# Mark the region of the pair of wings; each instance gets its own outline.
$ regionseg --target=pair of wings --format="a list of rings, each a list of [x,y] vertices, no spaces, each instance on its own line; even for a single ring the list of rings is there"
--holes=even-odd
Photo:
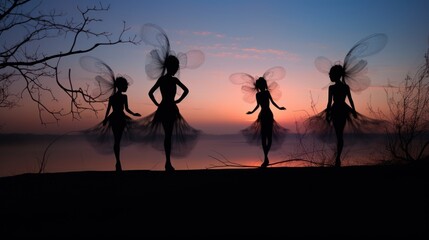
[[[257,90],[255,85],[256,81],[259,77],[251,75],[247,73],[235,73],[230,75],[229,80],[234,84],[241,85],[241,89],[243,93],[243,100],[249,103],[252,103],[256,101],[256,96]],[[262,77],[267,81],[268,89],[271,95],[274,100],[278,100],[282,94],[278,84],[276,81],[283,79],[285,76],[286,72],[284,68],[279,66],[275,66],[265,71]]]
[[[151,46],[155,48],[148,53],[146,61],[145,70],[147,75],[150,80],[156,80],[164,74],[165,69],[164,65],[166,58],[170,55],[176,56],[179,60],[179,68],[182,69],[184,68],[193,69],[197,68],[201,66],[205,59],[204,53],[199,50],[191,50],[185,53],[181,52],[176,54],[171,48],[170,42],[168,37],[165,31],[160,27],[152,23],[144,24],[141,30],[141,37],[142,41]]]
[[[82,68],[89,72],[98,74],[95,77],[95,87],[93,90],[92,94],[97,100],[102,101],[107,101],[110,96],[114,93],[114,85],[116,77],[123,76],[128,82],[128,84],[132,84],[133,80],[130,76],[121,74],[122,75],[116,75],[112,69],[108,64],[101,60],[95,57],[89,56],[84,56],[79,59],[79,62]]]
[[[155,24],[148,23],[143,25],[141,32],[142,40],[149,45],[153,46],[155,48],[148,54],[145,67],[146,73],[150,80],[157,79],[164,74],[164,63],[166,58],[170,55],[176,56],[179,60],[180,67],[181,69],[185,68],[192,69],[198,68],[204,62],[205,57],[202,51],[198,50],[191,50],[185,53],[180,52],[176,54],[172,49],[171,51],[170,42],[164,30]],[[95,83],[96,87],[93,92],[93,96],[96,96],[99,101],[106,101],[113,92],[114,90],[114,84],[116,77],[114,72],[108,64],[97,58],[89,56],[80,57],[80,64],[82,68],[90,72],[98,74],[95,78]],[[133,82],[132,78],[126,75],[118,75],[126,78],[129,84]]]
[[[387,44],[387,37],[385,34],[377,33],[360,40],[349,50],[344,59],[343,67],[345,71],[344,79],[352,91],[356,92],[360,92],[370,87],[371,81],[367,74],[367,61],[362,58],[376,54],[381,51]],[[246,73],[234,73],[229,78],[232,83],[242,85],[241,89],[244,95],[243,99],[247,102],[251,103],[255,101],[255,95],[257,91],[255,87],[256,77]],[[273,67],[266,71],[263,76],[267,81],[269,90],[274,100],[281,98],[281,92],[276,81],[282,79],[285,75],[285,70],[281,67]],[[320,72],[328,74],[334,63],[326,57],[318,57],[315,61],[315,66]]]
[[[366,37],[357,42],[353,47],[349,50],[344,59],[343,66],[345,73],[344,80],[349,86],[352,91],[357,92],[361,92],[369,87],[371,83],[371,79],[367,75],[367,61],[362,58],[373,55],[379,52],[386,46],[387,42],[387,37],[385,34],[377,33]],[[334,65],[332,61],[325,57],[319,57],[315,59],[315,65],[318,70],[323,73],[329,73],[330,68]]]

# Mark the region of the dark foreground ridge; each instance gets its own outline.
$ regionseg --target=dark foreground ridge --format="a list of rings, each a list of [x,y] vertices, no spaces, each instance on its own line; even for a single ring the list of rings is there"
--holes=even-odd
[[[429,196],[428,165],[426,161],[403,166],[367,166],[336,168],[278,168],[256,169],[192,170],[180,170],[170,173],[159,171],[126,171],[119,174],[114,172],[83,172],[31,174],[0,178],[0,208],[2,221],[0,229],[3,236],[160,236],[201,236],[205,237],[225,235],[262,236],[365,236],[428,237],[429,217]]]

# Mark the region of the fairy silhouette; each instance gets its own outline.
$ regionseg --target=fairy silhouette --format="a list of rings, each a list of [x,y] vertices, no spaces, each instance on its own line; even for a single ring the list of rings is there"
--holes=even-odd
[[[139,126],[144,137],[145,142],[151,142],[152,146],[165,152],[165,171],[171,171],[175,170],[171,162],[171,156],[184,157],[191,151],[195,144],[200,131],[195,129],[188,124],[181,114],[177,105],[184,100],[189,93],[189,89],[175,76],[181,68],[197,68],[204,62],[204,54],[198,50],[192,50],[185,53],[176,53],[170,49],[170,42],[164,30],[157,25],[148,23],[142,27],[142,39],[145,43],[154,47],[154,49],[150,51],[145,68],[147,76],[151,80],[157,79],[156,82],[150,90],[148,94],[151,100],[157,107],[156,111],[140,120]],[[162,100],[157,100],[155,93],[159,88]],[[164,136],[161,146],[161,136]],[[176,99],[178,92],[180,96]]]
[[[318,57],[315,61],[316,68],[323,73],[329,73],[330,81],[335,84],[329,86],[328,91],[328,102],[325,110],[315,115],[308,118],[305,123],[308,128],[321,136],[325,137],[329,135],[330,129],[334,128],[337,142],[337,146],[335,160],[335,167],[341,167],[341,156],[344,144],[344,132],[347,125],[353,133],[375,132],[384,122],[384,121],[367,117],[357,112],[355,108],[351,92],[362,92],[370,86],[371,81],[367,74],[367,61],[361,58],[375,54],[382,50],[385,46],[387,42],[387,36],[384,34],[373,34],[357,42],[349,51],[346,55],[343,64],[339,63],[333,64],[330,60],[325,57]],[[347,97],[350,105],[345,102]]]
[[[274,119],[274,117],[269,105],[271,103],[280,110],[286,110],[286,108],[278,106],[275,101],[281,97],[281,92],[276,81],[282,79],[285,75],[285,70],[281,67],[274,67],[267,70],[262,77],[254,77],[246,73],[235,73],[230,76],[230,81],[235,84],[240,84],[244,94],[243,98],[246,102],[253,103],[256,101],[256,106],[252,111],[248,111],[247,114],[252,114],[260,107],[261,109],[257,119],[248,127],[242,130],[243,135],[247,138],[248,143],[262,145],[264,156],[264,160],[260,167],[265,169],[269,164],[268,154],[272,147],[276,148],[281,145],[288,130],[279,125]]]
[[[124,75],[115,76],[114,72],[106,63],[99,59],[88,56],[80,58],[80,63],[83,68],[91,72],[94,72],[98,74],[95,78],[98,87],[96,88],[98,99],[101,101],[108,101],[104,121],[89,129],[84,131],[94,145],[109,142],[110,136],[109,132],[113,132],[113,150],[115,155],[116,163],[115,165],[116,171],[122,171],[122,167],[120,159],[120,154],[121,142],[124,131],[129,139],[131,134],[131,129],[135,123],[130,117],[125,114],[124,110],[128,113],[134,116],[142,116],[138,113],[135,113],[129,109],[128,102],[128,98],[126,94],[123,94],[128,90],[129,82]],[[111,94],[107,99],[107,94]]]

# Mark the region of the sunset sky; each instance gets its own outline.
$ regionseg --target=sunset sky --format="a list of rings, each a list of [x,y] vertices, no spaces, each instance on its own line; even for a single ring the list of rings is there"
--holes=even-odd
[[[280,111],[272,107],[275,119],[294,132],[296,123],[312,113],[311,103],[313,99],[319,112],[326,106],[329,77],[315,69],[314,60],[321,55],[335,61],[342,61],[349,50],[358,40],[374,33],[385,33],[388,37],[387,45],[381,52],[366,58],[368,62],[368,75],[372,81],[372,86],[360,94],[352,93],[357,110],[364,114],[369,114],[367,109],[370,102],[373,107],[385,109],[386,96],[382,86],[400,83],[408,73],[413,73],[424,60],[424,56],[429,46],[429,0],[365,0],[361,1],[347,0],[281,0],[277,1],[229,0],[190,0],[172,1],[158,0],[92,1],[86,0],[64,1],[51,0],[43,2],[40,9],[65,11],[70,16],[75,16],[78,20],[76,6],[110,5],[109,11],[97,14],[104,22],[94,23],[93,28],[108,31],[116,34],[120,32],[123,20],[131,29],[126,35],[138,34],[144,23],[154,23],[163,28],[170,39],[172,49],[178,53],[194,49],[204,51],[206,61],[198,69],[182,69],[179,77],[190,90],[190,94],[179,106],[181,113],[191,125],[208,133],[234,133],[256,120],[257,114],[245,115],[256,106],[243,100],[240,86],[232,84],[228,79],[231,74],[239,72],[260,76],[268,69],[279,65],[286,69],[286,77],[278,82],[283,96],[276,101],[278,105],[286,107],[287,111]],[[121,45],[101,47],[86,55],[97,57],[109,64],[116,73],[129,75],[133,81],[127,92],[130,109],[145,116],[153,112],[155,108],[148,96],[149,89],[156,82],[148,80],[144,70],[146,55],[152,48],[143,43],[139,45]],[[97,118],[91,114],[84,114],[82,119],[73,121],[67,115],[58,124],[40,125],[37,106],[24,95],[17,108],[0,110],[0,133],[59,133],[87,128],[102,120],[104,112]],[[64,74],[70,68],[74,78],[79,83],[91,82],[95,75],[81,69],[78,56],[64,59],[62,65]],[[64,108],[69,103],[53,83],[52,87]],[[49,48],[60,48],[65,41],[49,42]],[[17,89],[22,88],[22,82],[12,86]],[[81,44],[86,42],[82,37]]]

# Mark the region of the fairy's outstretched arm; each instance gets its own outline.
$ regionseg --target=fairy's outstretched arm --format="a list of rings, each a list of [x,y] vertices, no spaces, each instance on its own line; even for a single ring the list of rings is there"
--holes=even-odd
[[[333,94],[332,85],[328,88],[328,101],[326,109],[326,121],[329,122],[331,121],[331,110]]]
[[[103,126],[106,125],[108,118],[111,108],[111,100],[109,97],[108,106],[106,110],[105,117],[103,121]]]
[[[135,113],[129,109],[128,104],[128,100],[127,95],[123,95],[125,96],[125,106],[124,106],[126,111],[132,115],[135,116],[142,116],[138,113]]]
[[[278,106],[276,102],[272,99],[272,98],[270,93],[269,96],[271,102],[274,106],[280,110],[287,110],[285,109],[287,108],[283,107]]]
[[[259,103],[257,103],[256,107],[251,111],[249,111],[245,114],[251,114],[255,112],[259,107]]]

